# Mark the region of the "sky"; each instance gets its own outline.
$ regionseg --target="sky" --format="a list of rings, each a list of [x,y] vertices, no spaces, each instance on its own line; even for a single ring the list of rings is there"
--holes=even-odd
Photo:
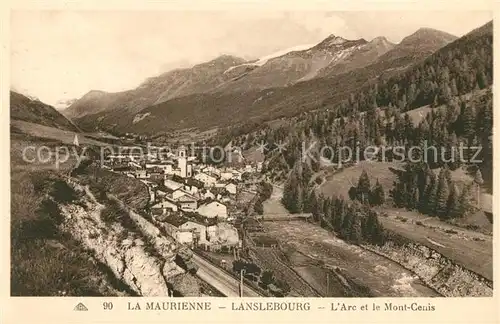
[[[222,54],[229,54],[248,59],[258,58],[285,49],[306,44],[315,44],[332,34],[349,39],[364,38],[368,41],[380,35],[396,43],[421,27],[430,27],[460,36],[492,20],[492,11],[429,11],[425,12],[369,11],[360,12],[302,11],[287,12],[281,11],[234,10],[226,11],[53,11],[46,10],[11,12],[10,37],[11,63],[11,88],[37,98],[46,103],[57,106],[59,101],[81,97],[90,90],[121,91],[134,88],[147,78],[175,68],[186,67],[212,59]]]

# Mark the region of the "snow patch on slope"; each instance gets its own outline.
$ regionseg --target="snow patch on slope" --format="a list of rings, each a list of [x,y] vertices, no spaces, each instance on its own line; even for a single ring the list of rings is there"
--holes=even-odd
[[[315,46],[315,44],[304,44],[281,50],[265,56],[252,63],[246,63],[228,68],[224,73],[226,73],[236,68],[243,66],[261,66],[268,62],[271,59],[276,58],[295,51],[301,51],[309,49]]]
[[[315,44],[309,44],[305,45],[300,45],[296,46],[276,52],[261,58],[256,62],[253,64],[261,66],[265,64],[268,60],[285,55],[285,54],[296,51],[301,51],[309,49],[315,46]]]
[[[144,119],[150,115],[150,112],[146,112],[148,113],[140,114],[135,115],[133,120],[132,123],[135,124],[139,122]]]

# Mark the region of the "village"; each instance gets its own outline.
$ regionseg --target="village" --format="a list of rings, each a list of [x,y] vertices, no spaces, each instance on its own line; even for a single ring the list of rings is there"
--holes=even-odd
[[[249,180],[261,172],[262,163],[244,164],[240,163],[236,166],[203,163],[202,158],[188,154],[187,147],[181,146],[174,151],[166,154],[154,151],[148,154],[128,154],[108,155],[103,162],[102,168],[138,179],[148,187],[149,201],[147,211],[154,221],[162,227],[172,237],[176,239],[177,243],[187,247],[200,249],[207,251],[236,253],[242,245],[241,235],[235,225],[244,212],[237,203],[238,194],[243,190],[250,194],[255,193],[255,183]]]

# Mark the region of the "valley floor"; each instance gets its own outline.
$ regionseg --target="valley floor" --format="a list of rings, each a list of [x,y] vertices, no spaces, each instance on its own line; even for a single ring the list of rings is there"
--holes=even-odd
[[[384,297],[404,297],[423,296],[430,297],[439,295],[431,289],[424,286],[417,277],[407,270],[393,262],[374,253],[367,251],[360,247],[349,244],[335,237],[332,233],[316,225],[300,221],[292,221],[288,222],[271,222],[264,224],[269,235],[278,238],[287,238],[281,241],[288,253],[292,267],[296,268],[306,280],[310,279],[318,288],[325,284],[324,274],[319,273],[317,266],[308,267],[308,263],[318,263],[327,268],[339,268],[358,284],[367,287],[373,296]],[[306,261],[296,258],[298,252],[312,261]]]
[[[333,233],[314,224],[301,221],[279,221],[277,222],[264,222],[265,235],[275,239],[280,243],[281,251],[288,264],[306,281],[325,296],[345,296],[351,294],[360,294],[376,296],[440,296],[435,291],[427,287],[413,274],[401,266],[381,256],[357,246],[349,244],[335,237]],[[280,201],[282,189],[275,186],[271,198],[264,203],[264,218],[267,213],[281,213],[286,212]],[[351,286],[351,292],[345,290]]]

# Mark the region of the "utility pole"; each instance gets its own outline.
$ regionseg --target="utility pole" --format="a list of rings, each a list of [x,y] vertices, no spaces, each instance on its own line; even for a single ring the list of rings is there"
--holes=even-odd
[[[327,289],[326,297],[329,297],[329,279],[330,273],[328,270],[327,274],[326,283],[326,291]]]
[[[246,271],[245,269],[241,269],[240,274],[240,297],[243,297],[243,276]]]

